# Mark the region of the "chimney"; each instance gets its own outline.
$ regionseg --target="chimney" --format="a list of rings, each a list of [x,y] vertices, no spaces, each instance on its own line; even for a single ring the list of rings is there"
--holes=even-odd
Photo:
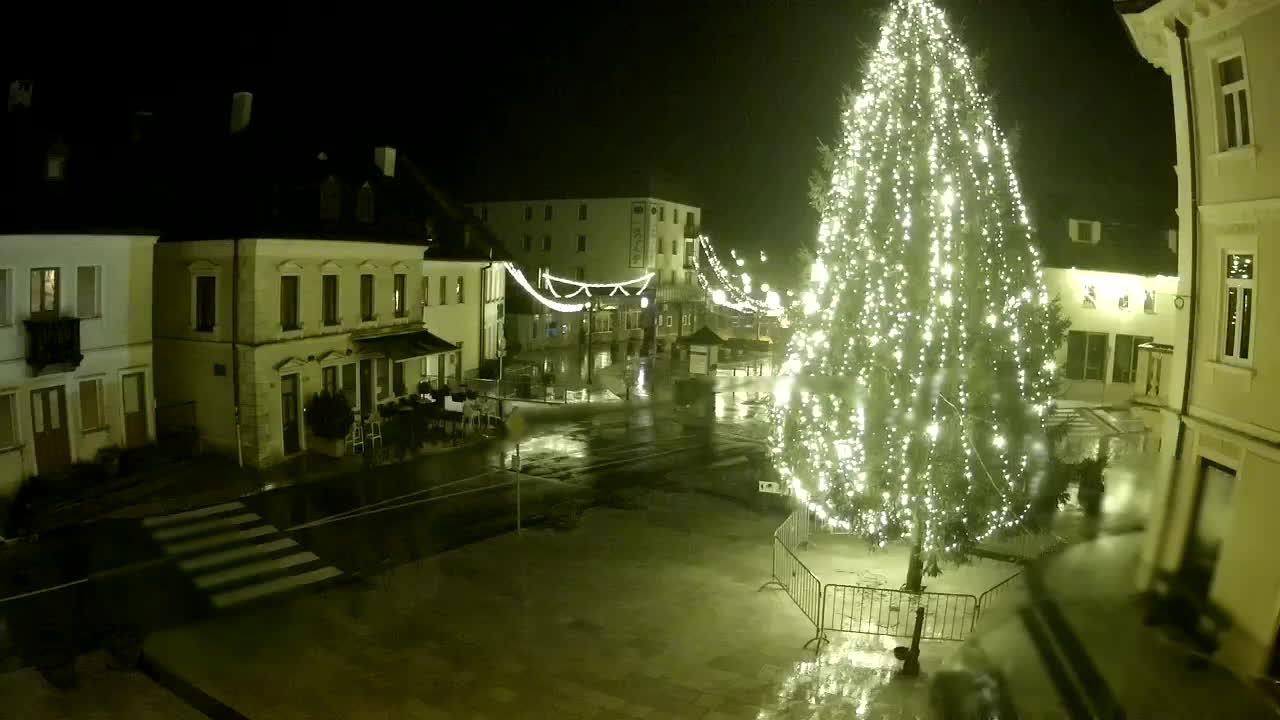
[[[382,146],[375,148],[375,154],[374,163],[381,169],[382,173],[385,177],[394,177],[396,168],[396,149],[392,147]]]
[[[250,124],[253,94],[248,92],[235,92],[232,98],[229,129],[231,134],[236,134],[246,129]]]

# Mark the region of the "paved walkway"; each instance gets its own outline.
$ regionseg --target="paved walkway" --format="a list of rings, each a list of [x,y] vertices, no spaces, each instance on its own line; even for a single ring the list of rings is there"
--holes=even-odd
[[[207,717],[189,706],[179,698],[141,674],[108,669],[104,653],[96,653],[80,658],[78,664],[79,684],[76,689],[66,692],[55,690],[33,668],[0,674],[0,719],[45,720],[104,720],[110,718],[137,720],[198,720]]]

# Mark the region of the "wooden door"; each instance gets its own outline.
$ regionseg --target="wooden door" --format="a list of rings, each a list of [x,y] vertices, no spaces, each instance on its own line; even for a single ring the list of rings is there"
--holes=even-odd
[[[281,377],[281,410],[283,446],[285,455],[291,455],[301,451],[300,438],[298,380],[298,374],[291,374]]]
[[[372,359],[362,359],[359,363],[359,396],[360,412],[362,416],[367,416],[371,414],[373,405],[374,390],[373,385],[373,363]]]
[[[122,378],[122,395],[124,422],[124,445],[128,448],[142,447],[146,442],[148,430],[146,404],[145,373],[141,372],[125,374]]]
[[[71,464],[69,437],[66,421],[65,388],[59,386],[31,391],[31,404],[32,424],[38,474],[43,475],[53,474]]]

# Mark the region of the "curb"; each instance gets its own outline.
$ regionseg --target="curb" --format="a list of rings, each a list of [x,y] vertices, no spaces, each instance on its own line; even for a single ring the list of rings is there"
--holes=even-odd
[[[228,705],[208,694],[190,682],[156,662],[153,658],[143,652],[138,661],[137,670],[184,702],[189,706],[212,720],[251,720]]]

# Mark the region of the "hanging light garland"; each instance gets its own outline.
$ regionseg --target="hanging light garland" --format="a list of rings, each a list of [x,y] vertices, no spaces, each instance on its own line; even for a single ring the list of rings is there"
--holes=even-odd
[[[699,249],[693,256],[695,275],[701,287],[717,305],[743,313],[756,313],[772,317],[780,316],[784,312],[778,292],[770,290],[767,283],[759,288],[766,295],[764,300],[752,296],[752,279],[749,273],[744,271],[736,276],[727,270],[720,261],[708,237],[702,234],[697,240]],[[730,250],[731,256],[739,267],[745,267],[745,260],[737,255],[736,250]],[[706,256],[712,279],[704,273],[700,258]],[[762,252],[759,257],[765,262],[767,256]]]
[[[620,294],[625,297],[642,294],[654,276],[652,272],[643,275],[629,280],[613,283],[591,283],[573,280],[556,276],[544,271],[542,277],[546,282],[546,286],[553,296],[560,298],[572,298],[584,293],[585,297],[595,297],[593,290],[610,297]],[[556,283],[568,285],[576,289],[566,295],[562,295],[555,287]],[[633,292],[627,292],[629,287]]]

